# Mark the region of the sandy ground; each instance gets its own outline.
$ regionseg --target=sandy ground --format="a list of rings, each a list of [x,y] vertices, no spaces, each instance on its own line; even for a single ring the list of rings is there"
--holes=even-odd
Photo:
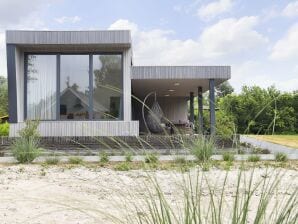
[[[146,194],[150,180],[149,176],[154,176],[163,190],[166,197],[169,202],[178,206],[181,204],[181,196],[183,192],[181,189],[182,180],[189,175],[197,175],[195,170],[183,175],[181,173],[173,171],[149,171],[137,170],[124,172],[111,170],[106,168],[95,167],[91,168],[80,166],[69,168],[65,166],[54,166],[46,168],[39,165],[16,165],[12,166],[4,166],[0,167],[0,224],[27,223],[61,223],[65,224],[84,223],[114,223],[117,221],[125,223],[130,222],[125,219],[127,214],[125,206],[129,207],[129,210],[134,210],[131,203],[141,207],[144,203],[143,199]],[[289,193],[298,188],[298,171],[281,169],[276,170],[270,169],[267,176],[265,168],[259,168],[254,171],[255,182],[265,177],[269,177],[273,179],[276,173],[281,172],[283,177],[279,188],[275,193],[278,198],[285,198],[289,197]],[[227,202],[232,201],[236,186],[238,170],[232,170],[228,172],[228,179],[225,194]],[[224,180],[226,171],[216,169],[212,169],[204,173],[212,185],[222,186]],[[257,191],[254,195],[254,202],[253,207],[256,207],[256,202],[261,193]],[[203,184],[203,195],[208,198],[208,190],[207,186]],[[252,171],[246,171],[247,176]],[[232,209],[227,206],[228,211]],[[219,190],[216,194],[220,194]]]

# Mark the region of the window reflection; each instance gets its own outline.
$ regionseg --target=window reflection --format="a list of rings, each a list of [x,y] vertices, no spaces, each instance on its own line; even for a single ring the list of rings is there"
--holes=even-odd
[[[32,55],[27,55],[27,72],[26,70],[27,78],[27,119],[34,120],[56,120],[56,55],[34,55],[30,54]]]
[[[89,55],[61,55],[60,74],[60,119],[65,120],[82,120],[89,119],[89,63]]]
[[[93,119],[104,120],[109,120],[122,119],[122,92],[123,88],[122,67],[122,60],[121,55],[94,55],[93,58]]]

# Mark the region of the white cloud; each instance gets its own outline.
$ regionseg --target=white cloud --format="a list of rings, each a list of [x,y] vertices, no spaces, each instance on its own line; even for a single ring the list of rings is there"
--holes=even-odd
[[[284,37],[278,41],[277,41],[273,47],[270,57],[271,59],[276,60],[282,60],[295,58],[297,61],[298,57],[298,23],[296,24],[295,24],[289,29]]]
[[[134,61],[138,64],[196,64],[205,62],[208,63],[222,56],[233,55],[245,52],[246,51],[253,51],[266,43],[267,39],[256,31],[254,29],[258,22],[257,17],[244,17],[239,19],[228,19],[222,20],[215,24],[205,29],[197,39],[189,39],[183,40],[172,38],[174,32],[170,30],[153,29],[151,30],[140,30],[136,24],[129,21],[121,19],[112,24],[109,29],[132,29],[134,56]]]
[[[0,26],[4,27],[4,28],[8,25],[16,24],[21,22],[24,20],[26,20],[27,16],[34,12],[38,11],[38,10],[42,4],[46,3],[48,1],[36,0],[30,0],[30,4],[28,1],[10,0],[5,1],[1,0],[0,3]]]
[[[258,18],[253,16],[249,17],[243,17],[239,19],[231,18],[221,20],[214,25],[205,29],[202,34],[200,38],[204,52],[209,55],[206,55],[211,57],[252,50],[264,45],[268,42],[267,38],[265,37],[254,29],[258,24]]]
[[[298,1],[296,1],[294,2],[289,3],[284,9],[283,8],[282,15],[289,17],[291,17],[298,16]]]
[[[54,20],[59,23],[61,24],[68,23],[76,23],[80,21],[81,21],[81,17],[77,16],[70,17],[64,16],[63,17],[55,18]]]
[[[231,85],[234,87],[236,92],[240,92],[243,85],[249,85],[247,86],[257,85],[263,88],[266,88],[273,85],[277,88],[284,91],[289,91],[298,90],[298,72],[293,70],[289,64],[287,72],[281,67],[279,65],[273,64],[265,60],[265,61],[248,60],[242,63],[238,63],[232,64],[232,77],[230,81]],[[283,72],[283,76],[279,75]]]
[[[132,34],[134,57],[134,64],[139,65],[201,65],[216,64],[214,65],[229,64],[232,66],[232,77],[231,82],[238,93],[243,85],[258,85],[263,87],[267,87],[271,85],[276,85],[276,87],[286,91],[290,91],[298,88],[298,84],[295,71],[288,70],[287,79],[280,76],[280,72],[283,71],[283,67],[275,67],[266,60],[257,58],[250,59],[246,57],[247,51],[254,53],[261,48],[267,50],[267,38],[258,33],[255,28],[258,24],[258,19],[255,17],[244,17],[239,19],[226,19],[218,22],[202,31],[197,39],[188,39],[182,40],[173,37],[174,32],[170,30],[162,30],[158,29],[144,30],[140,29],[137,24],[123,19],[117,21],[110,26],[109,29],[132,29]],[[233,59],[239,57],[245,56],[238,62]]]
[[[233,4],[232,0],[218,0],[202,6],[198,9],[197,14],[201,19],[205,19],[206,20],[214,18],[219,15],[226,12],[230,11],[232,8]]]
[[[6,63],[5,40],[5,30],[14,29],[37,29],[41,30],[46,29],[44,22],[40,19],[40,15],[42,12],[43,7],[48,7],[50,2],[55,0],[31,0],[29,5],[28,1],[11,0],[5,1],[0,0],[0,75],[7,75]]]
[[[124,19],[120,19],[116,21],[112,24],[110,26],[108,29],[113,30],[130,30],[133,37],[134,36],[135,36],[138,30],[138,28],[137,24],[134,23]]]

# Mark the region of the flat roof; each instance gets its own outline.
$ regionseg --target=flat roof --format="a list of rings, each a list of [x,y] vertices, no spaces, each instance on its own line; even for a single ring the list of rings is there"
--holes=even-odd
[[[178,97],[189,97],[189,93],[192,92],[197,93],[198,87],[202,87],[203,92],[208,91],[209,89],[209,79],[214,79],[216,86],[227,80],[231,77],[231,66],[132,66],[132,87],[134,95],[139,97],[143,97],[151,91],[155,91],[159,97],[165,96]]]
[[[132,66],[132,79],[137,79],[135,80],[142,79],[216,79],[227,80],[231,78],[231,66]]]
[[[86,45],[94,44],[103,45],[121,45],[129,47],[131,46],[131,35],[129,30],[121,30],[83,31],[40,31],[18,30],[6,30],[6,44],[27,45]]]

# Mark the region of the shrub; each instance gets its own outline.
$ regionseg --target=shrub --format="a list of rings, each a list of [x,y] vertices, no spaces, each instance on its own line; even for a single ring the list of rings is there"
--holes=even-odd
[[[0,124],[0,136],[8,136],[9,134],[9,123],[7,122]]]
[[[69,157],[68,162],[71,164],[82,164],[83,163],[83,159],[80,157]]]
[[[132,162],[133,156],[131,152],[126,152],[125,155],[125,161],[128,162]]]
[[[16,139],[12,145],[12,153],[16,160],[20,163],[30,163],[36,158],[40,155],[41,151],[38,146],[38,142],[37,140],[33,138],[27,139],[21,137],[21,138]]]
[[[278,162],[284,162],[288,160],[286,159],[288,159],[286,154],[281,152],[279,152],[275,154],[275,160]]]
[[[102,152],[100,155],[100,161],[101,163],[105,163],[109,162],[109,158],[106,152]]]
[[[23,163],[30,163],[41,154],[41,150],[39,147],[39,134],[37,130],[39,122],[37,121],[26,121],[26,125],[19,133],[20,137],[16,139],[13,143],[11,147],[12,149],[12,153],[18,162]]]
[[[214,142],[212,138],[209,139],[203,136],[198,137],[193,143],[192,148],[191,150],[193,154],[197,159],[198,161],[202,162],[210,160],[211,157],[214,151],[215,145],[214,147]]]
[[[226,161],[230,161],[230,162],[234,161],[235,157],[233,153],[228,152],[224,152],[223,155],[223,160]]]
[[[258,155],[251,155],[248,157],[248,161],[251,162],[256,162],[260,161],[260,156]]]
[[[146,155],[145,158],[145,163],[157,163],[158,162],[158,158],[156,154],[150,153]]]
[[[128,162],[124,162],[122,163],[118,163],[114,168],[115,170],[120,171],[129,171],[131,168]]]
[[[20,137],[28,139],[33,138],[39,138],[40,136],[38,131],[39,121],[27,120],[25,123],[25,127],[21,130],[19,132]]]
[[[56,157],[51,157],[47,158],[46,157],[45,164],[50,165],[57,165],[60,161],[60,159],[59,158],[55,156]]]

